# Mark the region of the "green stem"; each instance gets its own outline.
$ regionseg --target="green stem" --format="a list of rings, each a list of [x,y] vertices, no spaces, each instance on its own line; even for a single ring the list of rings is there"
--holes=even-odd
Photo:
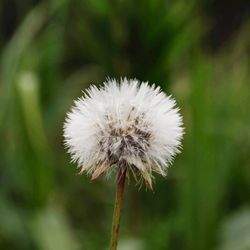
[[[112,225],[111,238],[111,243],[110,250],[116,250],[117,248],[118,239],[120,224],[121,212],[123,197],[125,184],[126,176],[126,168],[121,168],[119,171],[117,179],[116,195],[115,199],[115,203],[114,208]]]

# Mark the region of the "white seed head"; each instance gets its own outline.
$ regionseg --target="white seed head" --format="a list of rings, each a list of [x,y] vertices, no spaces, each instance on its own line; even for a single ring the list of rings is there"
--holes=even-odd
[[[100,89],[93,85],[85,91],[84,96],[75,101],[75,105],[67,115],[64,125],[64,132],[65,144],[71,156],[73,162],[77,162],[81,169],[80,173],[85,172],[92,175],[92,180],[104,173],[109,174],[112,170],[120,168],[126,168],[134,173],[135,177],[137,176],[142,177],[150,188],[152,187],[152,172],[156,172],[164,176],[167,174],[167,168],[181,148],[181,140],[183,136],[182,118],[174,100],[161,91],[159,87],[151,86],[146,82],[140,84],[138,80],[127,80],[126,78],[119,81],[108,79]]]

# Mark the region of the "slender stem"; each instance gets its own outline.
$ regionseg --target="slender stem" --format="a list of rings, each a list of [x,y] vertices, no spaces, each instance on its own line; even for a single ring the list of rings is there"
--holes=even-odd
[[[110,250],[116,250],[117,248],[118,239],[120,223],[121,213],[122,204],[124,191],[126,176],[126,168],[121,168],[119,171],[117,179],[116,193],[115,200],[112,225],[111,237],[111,241]]]

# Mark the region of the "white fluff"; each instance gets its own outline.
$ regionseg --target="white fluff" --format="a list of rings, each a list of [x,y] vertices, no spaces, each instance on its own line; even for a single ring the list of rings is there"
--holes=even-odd
[[[122,79],[119,84],[116,80],[108,80],[100,89],[93,85],[85,91],[84,96],[76,101],[74,106],[68,114],[64,126],[64,132],[65,144],[72,158],[72,161],[77,162],[82,172],[86,172],[92,175],[93,180],[103,173],[108,173],[113,169],[121,167],[126,167],[139,176],[143,177],[149,187],[151,187],[151,182],[152,172],[156,172],[164,176],[166,175],[168,166],[172,161],[174,156],[178,153],[181,146],[181,140],[183,135],[182,118],[174,100],[161,91],[159,87],[151,86],[146,82],[140,84],[138,80],[132,80]]]

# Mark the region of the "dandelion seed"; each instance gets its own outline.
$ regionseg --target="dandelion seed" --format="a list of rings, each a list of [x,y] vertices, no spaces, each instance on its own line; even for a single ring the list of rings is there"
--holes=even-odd
[[[138,80],[129,80],[125,78],[118,82],[115,80],[107,80],[102,87],[92,86],[85,91],[84,96],[75,101],[75,105],[68,114],[64,126],[64,132],[65,144],[72,158],[72,161],[77,163],[80,168],[80,173],[89,173],[94,180],[103,174],[109,175],[114,169],[126,169],[128,173],[132,171],[134,175],[144,180],[148,187],[152,189],[152,183],[153,171],[166,177],[168,167],[171,163],[175,155],[180,152],[181,144],[181,140],[183,135],[182,118],[176,105],[175,100],[164,93],[159,88],[154,85],[150,86],[146,81],[140,84]]]
[[[140,84],[138,80],[127,80],[126,78],[118,82],[114,80],[109,80],[101,87],[92,86],[86,90],[84,96],[76,101],[74,106],[68,114],[64,126],[64,132],[65,144],[71,156],[73,162],[77,162],[81,173],[85,172],[91,175],[93,180],[104,174],[109,175],[114,169],[118,170],[116,194],[112,225],[110,250],[116,250],[117,246],[123,197],[126,178],[129,172],[132,172],[135,177],[144,180],[147,186],[152,190],[152,183],[153,171],[164,176],[167,174],[167,169],[173,158],[179,151],[181,147],[181,140],[183,135],[182,118],[174,100],[162,92],[159,87],[151,86],[145,82]]]

